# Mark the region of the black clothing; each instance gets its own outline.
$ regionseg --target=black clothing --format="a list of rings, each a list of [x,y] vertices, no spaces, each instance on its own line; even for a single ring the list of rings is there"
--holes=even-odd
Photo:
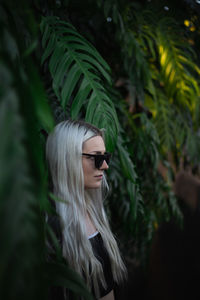
[[[109,293],[113,289],[114,285],[113,276],[112,274],[110,260],[106,249],[104,246],[102,238],[100,234],[101,233],[99,233],[92,238],[88,239],[91,243],[95,257],[99,260],[102,265],[103,270],[107,286],[106,290],[99,282],[100,292],[100,297],[103,297]],[[94,290],[93,293],[94,295]]]
[[[109,256],[105,247],[104,246],[102,238],[99,232],[98,234],[91,238],[89,238],[95,257],[99,260],[102,265],[103,270],[106,284],[107,285],[106,289],[103,287],[101,283],[99,283],[100,297],[100,298],[103,297],[109,293],[114,287],[114,283]],[[60,247],[62,243],[62,239],[59,219],[57,215],[48,219],[48,222],[50,226],[53,230],[57,238],[60,245]],[[64,300],[64,291],[62,287],[51,287],[50,292],[49,299],[52,300]],[[52,252],[56,249],[50,248],[50,251],[48,259],[52,260],[51,261],[55,259],[55,257]],[[67,290],[66,292],[67,298],[69,300],[73,299],[71,292],[71,291]],[[92,288],[92,294],[95,295],[94,290],[94,288]]]

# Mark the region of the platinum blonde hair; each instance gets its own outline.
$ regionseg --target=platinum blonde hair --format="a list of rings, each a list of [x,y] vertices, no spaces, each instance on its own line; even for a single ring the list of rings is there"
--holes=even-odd
[[[85,222],[87,213],[96,228],[100,233],[110,258],[111,265],[114,281],[118,283],[125,277],[126,271],[125,267],[120,255],[118,247],[109,225],[103,205],[103,197],[108,189],[108,186],[104,175],[101,188],[95,189],[84,189],[84,176],[82,166],[82,151],[83,143],[94,136],[99,136],[103,137],[102,131],[95,127],[83,121],[72,121],[68,120],[62,122],[57,125],[47,139],[46,150],[46,154],[50,170],[53,183],[53,193],[63,201],[55,201],[56,209],[60,219],[62,234],[62,247],[63,255],[66,259],[69,265],[83,277],[90,290],[93,282],[96,296],[99,296],[98,281],[106,288],[106,285],[101,264],[94,255],[90,241],[88,239]]]

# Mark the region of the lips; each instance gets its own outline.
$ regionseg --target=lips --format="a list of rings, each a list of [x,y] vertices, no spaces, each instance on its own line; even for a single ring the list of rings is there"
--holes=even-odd
[[[102,178],[104,176],[102,175],[96,175],[95,178]]]

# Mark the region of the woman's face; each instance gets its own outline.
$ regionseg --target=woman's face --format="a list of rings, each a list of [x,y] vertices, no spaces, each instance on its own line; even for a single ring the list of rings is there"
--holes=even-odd
[[[104,170],[108,169],[108,166],[105,160],[104,160],[102,165],[98,170],[95,166],[94,157],[90,157],[86,155],[82,156],[82,162],[84,177],[84,185],[85,189],[94,188],[99,188],[101,185]],[[89,139],[83,143],[83,150],[82,148],[83,153],[88,154],[104,154],[106,150],[105,149],[105,145],[102,137],[100,136],[96,136]]]

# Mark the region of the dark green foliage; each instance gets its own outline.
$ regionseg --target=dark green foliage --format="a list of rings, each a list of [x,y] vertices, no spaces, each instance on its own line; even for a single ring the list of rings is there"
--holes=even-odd
[[[167,152],[172,151],[177,156],[179,149],[186,143],[192,147],[196,139],[188,140],[188,134],[191,130],[190,123],[191,118],[197,124],[194,109],[198,93],[198,77],[199,70],[194,61],[195,57],[192,47],[188,44],[182,27],[173,19],[173,13],[166,15],[161,4],[154,9],[151,5],[117,1],[98,2],[98,11],[95,4],[88,0],[87,13],[84,9],[79,23],[80,12],[75,3],[68,3],[68,9],[67,22],[62,21],[66,18],[60,10],[61,20],[53,18],[43,19],[42,24],[43,39],[45,48],[43,60],[47,58],[52,79],[55,93],[64,110],[73,117],[81,117],[107,130],[107,148],[113,150],[116,144],[109,176],[112,192],[109,200],[113,218],[117,220],[117,227],[125,227],[137,240],[141,235],[144,253],[145,242],[149,243],[158,224],[174,215],[179,219],[181,218],[175,197],[171,191],[171,179],[166,183],[157,170],[158,162],[167,160]],[[113,91],[114,87],[109,76],[117,78],[123,77],[123,86],[129,96],[128,100],[131,107],[141,107],[151,120],[141,115],[141,121],[139,116],[132,117],[123,106],[120,96]],[[107,57],[112,61],[113,74],[107,73],[108,67],[93,47],[83,37],[84,33],[100,50]],[[88,86],[88,69],[93,79],[101,84],[96,87],[106,93],[96,101],[93,97],[94,86]],[[111,57],[110,53],[106,53],[99,41],[106,45],[111,44],[116,54],[116,61]],[[114,108],[106,105],[106,96],[114,104],[119,120],[112,113]],[[69,23],[70,17],[82,33],[81,36]],[[59,59],[58,51],[63,51],[63,61]],[[97,36],[93,35],[91,24],[92,23]],[[121,71],[117,70],[116,63],[120,63]],[[95,14],[96,24],[91,14]],[[115,136],[118,131],[118,137],[117,144]],[[117,131],[110,124],[110,119],[115,127]],[[94,54],[96,58],[96,65],[94,62]],[[106,18],[102,21],[103,13]],[[186,88],[181,89],[180,85]],[[110,20],[113,24],[109,25]],[[91,106],[94,110],[90,111]]]
[[[41,221],[38,211],[38,200],[36,200],[39,193],[35,193],[36,189],[36,184],[32,178],[30,170],[30,166],[27,153],[25,146],[26,140],[26,131],[24,121],[20,114],[19,101],[19,96],[13,86],[14,73],[1,62],[1,76],[7,76],[3,90],[1,87],[1,103],[0,107],[1,115],[1,148],[1,178],[0,182],[1,186],[0,196],[1,202],[0,208],[1,240],[0,282],[0,297],[3,299],[25,299],[31,295],[40,299],[40,293],[44,296],[42,287],[40,284],[43,271],[42,270],[41,262],[44,254],[41,243],[42,232]],[[38,281],[33,277],[38,273]]]
[[[53,89],[64,110],[68,112],[67,117],[75,118],[80,117],[80,112],[83,108],[84,105],[86,110],[85,120],[101,128],[107,128],[106,135],[107,146],[110,151],[113,151],[116,143],[118,128],[118,122],[114,106],[111,100],[108,96],[102,84],[103,79],[109,82],[112,81],[109,74],[110,70],[107,64],[92,45],[79,34],[71,24],[61,21],[55,17],[43,18],[41,25],[41,30],[43,35],[42,42],[43,47],[45,50],[42,59],[42,63],[49,57],[49,68],[53,81]],[[102,113],[104,114],[104,118],[102,119]]]
[[[92,123],[100,128],[105,128],[106,144],[108,150],[113,151],[117,140],[116,151],[119,158],[118,162],[120,167],[118,178],[123,174],[124,178],[124,184],[128,186],[126,196],[130,205],[129,214],[132,221],[132,228],[136,220],[138,205],[142,200],[136,181],[137,176],[134,170],[134,166],[129,156],[128,150],[126,152],[122,137],[117,138],[117,132],[120,137],[121,135],[119,131],[119,123],[111,97],[117,97],[107,91],[113,89],[111,82],[110,76],[108,72],[109,68],[105,62],[91,44],[86,41],[83,37],[79,35],[71,25],[65,22],[60,21],[55,18],[47,18],[42,20],[41,28],[43,35],[43,46],[46,46],[42,60],[43,61],[50,56],[49,63],[49,68],[53,81],[53,85],[55,93],[65,112],[68,102],[70,102],[69,112],[72,118],[77,117],[77,113],[82,109],[80,116],[86,119],[85,120]],[[103,77],[107,80],[106,91],[102,84]],[[95,64],[93,56],[97,57]],[[123,207],[124,196],[121,201]],[[60,55],[63,57],[64,61],[60,59]],[[59,51],[64,51],[62,56]],[[83,113],[83,106],[85,112],[85,116]],[[142,206],[139,208],[142,210]]]
[[[0,128],[1,136],[0,165],[1,169],[0,184],[0,223],[1,229],[0,236],[1,240],[0,255],[0,299],[48,299],[49,286],[56,285],[70,288],[74,293],[74,298],[81,294],[85,299],[92,299],[83,282],[77,274],[72,271],[62,259],[61,255],[52,263],[47,263],[48,251],[46,247],[46,237],[45,212],[49,210],[47,175],[44,158],[44,141],[41,134],[41,129],[47,132],[53,128],[54,122],[41,81],[38,71],[34,64],[34,59],[30,55],[35,48],[35,41],[30,41],[27,49],[24,45],[22,35],[20,40],[20,33],[14,24],[21,20],[23,32],[28,36],[31,30],[25,22],[25,18],[20,19],[20,12],[16,11],[12,14],[12,5],[0,6],[2,19],[1,24],[1,46],[0,75],[1,80],[0,91]],[[24,4],[27,10],[30,14],[29,8]]]
[[[74,300],[81,294],[86,299],[92,299],[80,278],[70,270],[63,260],[56,238],[45,222],[44,213],[54,214],[48,200],[49,195],[44,155],[45,137],[57,122],[70,117],[74,119],[82,118],[105,130],[107,149],[113,152],[108,178],[111,189],[109,197],[105,203],[113,229],[120,239],[124,257],[135,257],[141,265],[145,266],[153,235],[161,222],[170,220],[173,216],[180,221],[181,214],[172,190],[172,184],[175,176],[168,160],[169,153],[174,159],[173,163],[178,170],[181,159],[185,159],[190,166],[199,168],[199,113],[200,109],[199,94],[199,19],[194,11],[187,9],[186,1],[168,1],[169,10],[164,9],[165,1],[96,1],[89,0],[83,3],[79,1],[47,1],[31,1],[31,6],[24,0],[19,6],[13,1],[3,1],[0,7],[0,127],[1,136],[0,157],[0,238],[2,242],[0,248],[0,299],[48,299],[48,288],[51,283],[67,287],[74,292]],[[49,264],[46,259],[48,250],[45,243],[48,235],[56,249],[55,259]],[[158,171],[158,165],[161,161],[168,172],[165,181]],[[189,27],[183,26],[186,18],[191,22]],[[191,31],[192,25],[196,26],[196,31]]]

